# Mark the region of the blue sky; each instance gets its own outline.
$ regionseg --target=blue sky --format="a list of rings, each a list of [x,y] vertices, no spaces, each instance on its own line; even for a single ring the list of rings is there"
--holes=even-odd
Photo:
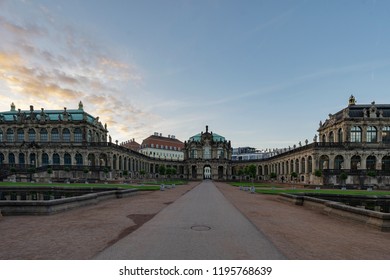
[[[30,104],[48,109],[73,108],[82,100],[86,111],[106,122],[113,140],[123,141],[134,138],[139,142],[154,132],[174,135],[183,141],[205,129],[206,124],[213,131],[231,140],[234,147],[249,146],[261,149],[286,147],[313,139],[320,121],[345,107],[351,94],[355,95],[358,104],[377,103],[390,103],[390,1],[335,1],[186,1],[76,0],[58,1],[0,0],[0,111],[8,110],[12,101],[20,109],[28,109]]]

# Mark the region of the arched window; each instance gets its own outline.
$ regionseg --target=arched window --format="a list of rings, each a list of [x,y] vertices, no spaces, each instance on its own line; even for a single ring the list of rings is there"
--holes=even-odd
[[[17,129],[17,142],[23,142],[24,140],[24,130],[22,128],[18,128],[20,129]]]
[[[34,166],[35,166],[36,162],[36,154],[35,153],[31,153],[30,156],[30,164]]]
[[[326,135],[324,135],[326,134],[322,135],[322,142],[325,143],[326,143]]]
[[[332,130],[329,134],[329,141],[330,143],[334,143],[334,134]]]
[[[360,156],[355,155],[355,157],[354,155],[351,159],[351,168],[352,170],[356,170],[360,168],[361,160]]]
[[[341,170],[339,169],[343,169],[343,164],[344,160],[343,156],[339,155],[338,154],[335,158],[334,167],[334,169]]]
[[[190,156],[190,158],[197,158],[197,150],[195,149],[191,149]]]
[[[382,170],[386,171],[390,171],[390,156],[384,156],[382,159]]]
[[[387,127],[383,127],[382,130],[382,142],[385,143],[390,143],[390,126],[385,126]]]
[[[122,170],[123,169],[122,162],[122,156],[119,156],[119,170]]]
[[[329,169],[329,157],[326,155],[322,155],[319,160],[319,168],[320,170]]]
[[[63,143],[64,142],[70,142],[70,130],[68,128],[64,128],[62,132]]]
[[[351,134],[350,136],[351,142],[362,142],[362,129],[358,126],[352,126],[351,130]]]
[[[92,142],[92,132],[89,130],[87,134],[87,140],[88,142]]]
[[[295,172],[298,173],[300,172],[299,167],[299,161],[300,160],[296,159],[295,164]]]
[[[308,173],[312,173],[313,169],[312,168],[312,156],[309,156],[308,159]]]
[[[341,143],[343,142],[343,130],[340,128],[338,131],[338,142]]]
[[[115,154],[113,157],[113,169],[116,170],[117,168],[117,158]]]
[[[15,155],[13,153],[9,153],[8,158],[8,160],[9,164],[14,165],[15,163]]]
[[[19,164],[25,164],[25,157],[24,153],[19,153],[18,160],[19,158]]]
[[[302,158],[301,161],[301,173],[305,173],[306,171],[306,165],[305,167],[306,162],[305,158]]]
[[[29,142],[37,141],[36,140],[36,134],[35,130],[31,128],[30,130],[29,128],[28,134],[28,138]]]
[[[64,165],[70,165],[72,164],[71,155],[69,153],[65,153],[64,156]]]
[[[7,142],[14,142],[14,133],[13,129],[9,128],[7,130]]]
[[[211,148],[209,146],[205,146],[203,149],[203,159],[211,159]]]
[[[376,157],[374,156],[368,156],[366,160],[366,169],[369,170],[376,170]]]
[[[48,134],[47,129],[43,128],[40,130],[40,141],[43,142],[47,142],[48,140]]]
[[[54,153],[53,156],[53,165],[60,165],[60,157],[58,153]]]
[[[76,163],[76,165],[83,165],[83,158],[81,154],[79,153],[77,153],[75,157]]]
[[[290,173],[294,172],[294,162],[292,159],[290,162]]]
[[[3,142],[4,141],[3,136],[3,131],[4,130],[0,129],[0,142]]]
[[[42,165],[45,166],[45,165],[49,165],[49,157],[47,153],[43,153],[42,156]]]
[[[368,126],[367,129],[367,142],[368,142],[372,143],[377,142],[377,131],[376,127],[372,126]]]
[[[82,130],[79,128],[75,128],[74,133],[74,141],[77,142],[82,142],[83,139],[82,134]]]
[[[59,132],[57,128],[55,128],[51,130],[51,141],[54,142],[59,142],[60,138],[59,136]]]

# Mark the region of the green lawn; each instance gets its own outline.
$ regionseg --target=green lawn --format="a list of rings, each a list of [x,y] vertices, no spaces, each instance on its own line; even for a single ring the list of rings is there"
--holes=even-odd
[[[265,194],[277,195],[282,193],[295,194],[306,193],[327,194],[333,194],[354,195],[378,195],[376,196],[390,195],[390,191],[377,191],[355,190],[351,190],[329,189],[322,189],[318,190],[308,189],[282,189],[284,190],[278,189],[256,189],[256,193]]]
[[[230,185],[237,187],[241,186],[245,187],[249,187],[253,186],[257,188],[273,188],[271,187],[278,188],[283,188],[283,187],[265,183],[253,183],[253,184],[250,182],[231,182]]]
[[[63,183],[40,183],[18,182],[14,182],[16,183],[8,182],[0,182],[0,188],[1,186],[20,187],[54,187],[81,188],[127,188],[125,189],[131,188],[135,188],[142,191],[152,191],[161,189],[159,184],[149,185],[141,185],[131,184],[133,185],[125,184],[96,184],[92,183],[88,184],[78,183],[73,183],[69,184]],[[176,185],[181,185],[177,183],[177,182],[181,182],[176,180]]]

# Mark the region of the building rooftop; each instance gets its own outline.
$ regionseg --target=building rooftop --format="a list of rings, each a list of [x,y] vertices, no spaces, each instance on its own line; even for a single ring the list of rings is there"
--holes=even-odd
[[[62,110],[45,110],[42,107],[41,110],[34,110],[33,106],[30,106],[30,110],[15,110],[15,106],[12,102],[10,111],[0,112],[0,122],[9,122],[29,120],[35,120],[39,121],[43,120],[50,121],[62,121],[66,120],[73,121],[86,121],[92,124],[101,124],[99,121],[99,117],[94,117],[84,111],[82,102],[80,101],[78,109],[69,109],[65,108]]]

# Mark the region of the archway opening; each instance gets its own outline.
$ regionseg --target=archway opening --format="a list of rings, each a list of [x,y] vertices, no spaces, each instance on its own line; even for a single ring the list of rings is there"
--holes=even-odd
[[[211,166],[209,165],[205,165],[203,169],[203,178],[206,179],[212,179],[211,172]]]

